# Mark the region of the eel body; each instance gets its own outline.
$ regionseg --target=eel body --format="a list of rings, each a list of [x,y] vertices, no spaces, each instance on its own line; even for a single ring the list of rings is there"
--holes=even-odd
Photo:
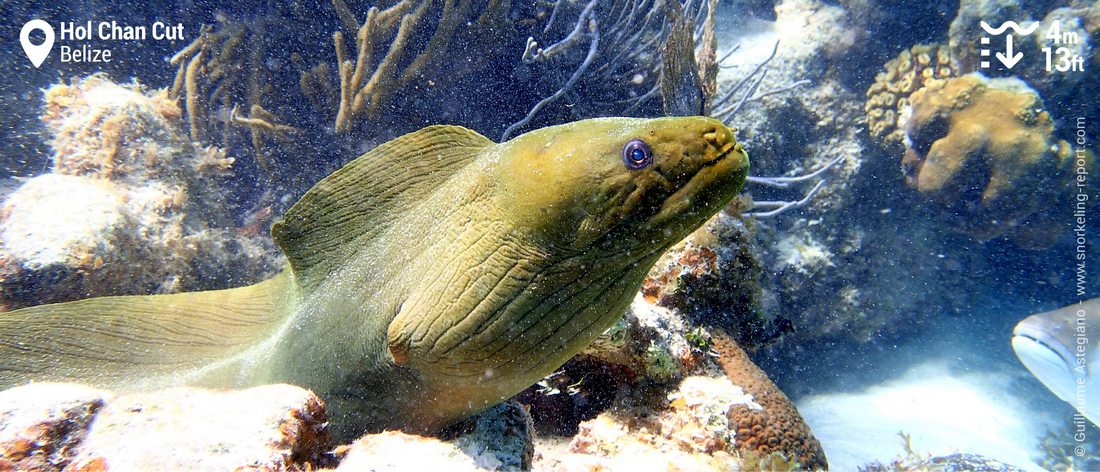
[[[312,388],[327,402],[336,434],[343,437],[390,428],[429,433],[514,395],[556,369],[621,316],[659,255],[728,204],[741,188],[748,171],[748,157],[725,125],[704,116],[651,119],[594,119],[540,129],[499,144],[463,127],[432,126],[382,144],[319,182],[274,225],[271,232],[290,263],[280,275],[255,285],[225,290],[168,295],[108,297],[27,308],[0,315],[0,388],[32,381],[77,381],[125,391],[185,384],[232,388],[280,381]]]

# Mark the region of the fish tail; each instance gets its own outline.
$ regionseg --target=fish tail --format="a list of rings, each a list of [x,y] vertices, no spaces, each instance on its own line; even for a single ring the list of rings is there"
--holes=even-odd
[[[0,389],[32,381],[56,381],[88,383],[99,387],[126,390],[184,384],[227,386],[242,383],[246,358],[282,324],[288,312],[286,306],[292,293],[291,278],[286,272],[258,284],[232,289],[163,295],[103,297],[27,308],[0,314]]]

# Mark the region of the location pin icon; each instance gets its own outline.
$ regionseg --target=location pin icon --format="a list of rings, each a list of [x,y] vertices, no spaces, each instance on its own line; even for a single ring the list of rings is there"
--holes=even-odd
[[[44,61],[49,54],[54,43],[54,29],[46,22],[39,19],[33,19],[25,24],[22,28],[20,35],[20,42],[25,53],[37,69]],[[45,35],[45,39],[43,43],[38,45],[31,43],[30,38],[31,32],[37,29],[42,31]]]

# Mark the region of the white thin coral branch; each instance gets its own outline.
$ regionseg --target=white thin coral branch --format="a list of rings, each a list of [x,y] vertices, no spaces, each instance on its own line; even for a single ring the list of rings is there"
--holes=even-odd
[[[827,181],[823,179],[817,182],[799,201],[754,201],[751,208],[743,214],[750,215],[760,218],[766,218],[778,215],[793,209],[807,205]],[[748,177],[746,182],[778,188],[787,188],[793,184],[807,181],[818,177],[832,168],[844,158],[844,156],[838,156],[817,170],[808,174],[786,177]]]
[[[821,180],[801,199],[797,201],[754,201],[751,209],[742,215],[751,215],[761,219],[778,215],[792,209],[806,205],[826,182],[825,180]],[[767,211],[753,211],[762,208],[774,208],[773,210]]]
[[[559,89],[550,96],[545,98],[537,103],[528,113],[524,118],[508,127],[502,134],[501,141],[505,141],[511,136],[513,132],[527,125],[542,108],[558,99],[562,96],[581,78],[592,62],[597,52],[599,41],[599,30],[596,22],[593,18],[588,21],[588,30],[591,38],[588,52],[584,60],[566,83]],[[586,8],[585,13],[582,13],[581,18],[584,19],[590,10]],[[595,0],[588,5],[595,5]]]
[[[840,156],[827,163],[819,169],[809,174],[790,177],[759,177],[749,176],[746,180],[750,183],[759,184],[779,188],[788,188],[791,184],[806,181],[815,178],[827,171],[843,159],[844,156]]]

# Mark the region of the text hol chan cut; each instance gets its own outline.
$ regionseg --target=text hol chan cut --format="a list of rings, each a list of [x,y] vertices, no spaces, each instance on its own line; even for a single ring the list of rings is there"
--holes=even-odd
[[[94,39],[106,41],[135,40],[145,40],[149,38],[156,40],[184,40],[183,23],[169,25],[159,21],[154,23],[149,27],[141,25],[137,26],[120,24],[115,21],[108,21],[94,22],[90,20],[85,23],[67,22],[62,22],[60,26],[60,40],[90,40]]]

